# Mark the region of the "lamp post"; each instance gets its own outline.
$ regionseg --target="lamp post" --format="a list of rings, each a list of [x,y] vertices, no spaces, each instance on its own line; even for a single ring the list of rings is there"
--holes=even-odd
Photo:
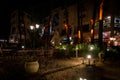
[[[35,49],[35,33],[38,28],[39,30],[39,25],[37,23],[35,26],[31,25],[30,28],[30,29],[33,33],[33,37],[32,40],[33,44],[32,45],[33,49]]]
[[[76,58],[78,58],[78,47],[76,47]]]
[[[90,65],[90,63],[91,55],[87,55],[88,61],[88,65]]]

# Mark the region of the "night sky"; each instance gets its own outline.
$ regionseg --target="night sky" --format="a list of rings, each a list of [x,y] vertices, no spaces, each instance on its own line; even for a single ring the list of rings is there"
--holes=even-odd
[[[0,22],[0,38],[8,38],[10,31],[10,13],[16,9],[20,9],[18,8],[22,9],[27,10],[31,12],[34,19],[34,20],[39,22],[40,18],[44,16],[49,13],[50,7],[51,5],[50,0],[4,0],[0,2],[0,14],[1,12],[0,17],[1,21]]]
[[[1,21],[0,22],[0,38],[8,38],[8,37],[10,33],[10,13],[16,9],[23,9],[27,10],[31,12],[33,17],[36,22],[39,22],[41,18],[48,14],[49,14],[50,9],[57,6],[62,4],[63,6],[65,2],[66,3],[67,3],[71,1],[75,1],[73,0],[1,0],[0,5],[0,15],[1,13],[0,17]]]

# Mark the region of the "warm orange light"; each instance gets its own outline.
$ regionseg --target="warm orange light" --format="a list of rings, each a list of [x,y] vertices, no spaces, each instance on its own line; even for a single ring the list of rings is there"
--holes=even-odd
[[[81,34],[79,29],[78,34],[78,38],[80,39],[81,38]]]
[[[67,24],[64,25],[66,29],[67,34],[68,32],[68,25]]]
[[[67,27],[67,24],[63,25],[66,27]]]
[[[99,20],[102,20],[103,16],[103,1],[105,0],[102,0],[101,4],[100,5],[100,9],[99,16]]]
[[[93,22],[94,22],[92,18],[90,21],[91,26],[92,24],[93,26]]]
[[[93,33],[93,29],[91,29],[91,36]]]
[[[102,9],[100,9],[99,20],[102,20],[102,11],[103,13]]]

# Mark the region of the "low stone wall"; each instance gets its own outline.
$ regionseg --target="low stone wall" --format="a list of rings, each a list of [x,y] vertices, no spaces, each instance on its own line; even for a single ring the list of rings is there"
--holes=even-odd
[[[11,55],[9,56],[19,55],[23,56],[21,55],[27,55],[32,53],[32,55],[34,51],[35,55],[40,56],[52,56],[54,52],[54,50],[53,49],[47,50],[40,49],[38,50],[30,50],[32,49],[24,50],[17,50],[7,49],[3,49],[3,51],[2,55],[6,56]]]

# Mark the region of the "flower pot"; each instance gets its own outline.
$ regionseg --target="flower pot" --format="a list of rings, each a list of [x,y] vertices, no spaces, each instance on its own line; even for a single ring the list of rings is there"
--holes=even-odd
[[[36,73],[38,72],[39,68],[39,63],[40,62],[36,61],[31,62],[33,61],[29,62],[25,62],[25,66],[24,64],[25,70],[26,72],[31,74]]]

